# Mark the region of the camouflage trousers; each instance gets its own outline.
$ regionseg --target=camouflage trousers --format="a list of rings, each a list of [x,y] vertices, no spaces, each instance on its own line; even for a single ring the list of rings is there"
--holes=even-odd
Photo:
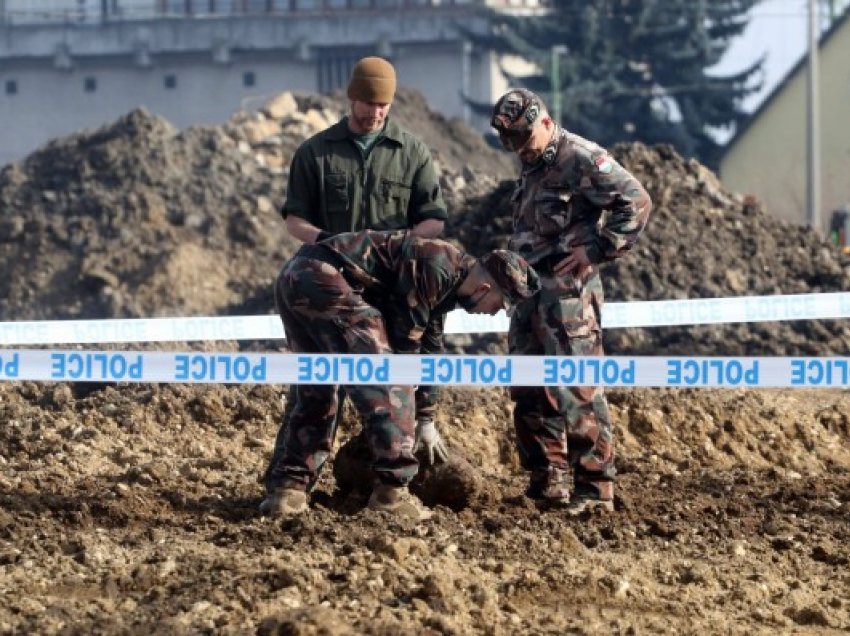
[[[296,256],[280,271],[275,288],[276,306],[283,322],[288,344],[293,352],[377,354],[391,353],[381,313],[366,302],[337,269],[325,262]],[[338,387],[331,385],[300,385],[296,387],[294,404],[287,423],[282,424],[279,434],[280,448],[274,455],[265,476],[266,488],[289,487],[308,489],[312,487],[333,446],[340,404]],[[413,389],[408,386],[348,386],[346,391],[360,415],[372,453],[372,468],[377,478],[384,483],[406,485],[418,472],[418,463],[412,452],[414,440]]]
[[[515,403],[514,418],[519,455],[524,468],[532,472],[532,484],[572,470],[576,490],[588,495],[605,498],[613,498],[613,479],[615,475],[613,427],[606,398],[601,387],[511,387],[511,397]],[[571,277],[541,276],[542,290],[535,297],[520,304],[512,317],[509,332],[509,348],[512,355],[580,356],[603,355],[601,332],[602,284],[595,272],[583,286]]]
[[[277,463],[282,453],[287,430],[292,411],[296,403],[297,386],[293,385],[288,389],[285,399],[281,425],[276,436],[272,456],[261,480],[267,491],[271,491],[275,486],[276,482],[272,475],[273,468]],[[435,419],[438,401],[442,388],[437,385],[418,385],[415,390],[415,419]],[[433,355],[441,353],[444,349],[443,345],[445,314],[441,313],[434,316],[427,325],[421,341],[420,353]],[[340,387],[337,392],[337,416],[333,426],[335,431],[342,411],[342,404],[346,395],[346,389]]]

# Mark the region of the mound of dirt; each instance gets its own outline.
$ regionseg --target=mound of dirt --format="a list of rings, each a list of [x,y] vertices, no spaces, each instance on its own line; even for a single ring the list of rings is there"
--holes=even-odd
[[[6,166],[0,174],[0,206],[4,211],[4,223],[0,231],[0,262],[6,275],[0,283],[0,310],[6,319],[143,317],[151,316],[220,314],[270,286],[272,273],[294,244],[285,234],[275,210],[282,195],[283,180],[273,179],[220,128],[198,128],[180,132],[164,120],[139,109],[102,128],[56,140],[21,162]]]
[[[347,106],[342,97],[298,96],[283,92],[257,112],[240,114],[221,126],[180,130],[141,108],[95,131],[86,131],[53,141],[21,162],[9,164],[0,171],[0,264],[6,274],[0,282],[0,313],[7,319],[113,318],[254,313],[274,313],[270,286],[281,264],[297,247],[279,218],[292,153],[303,140],[337,120]],[[470,129],[429,110],[420,94],[401,89],[393,113],[414,131],[431,135],[448,204],[454,209],[467,192],[482,194],[496,185],[492,175],[508,174],[510,162]]]
[[[279,267],[295,247],[277,213],[285,188],[289,162],[296,147],[307,137],[337,120],[347,105],[342,96],[301,96],[284,93],[267,103],[260,111],[238,115],[222,126],[180,130],[140,109],[101,129],[56,140],[22,162],[8,165],[0,173],[0,205],[6,211],[0,224],[0,262],[7,273],[0,285],[0,310],[7,319],[127,317],[251,313],[272,313],[271,283]],[[685,161],[669,147],[634,144],[616,147],[613,152],[647,187],[655,202],[655,214],[632,254],[603,268],[608,300],[654,300],[847,290],[850,285],[850,259],[810,230],[773,219],[755,202],[725,191],[714,175],[696,161]],[[512,172],[512,159],[459,122],[430,111],[419,93],[401,90],[393,115],[433,146],[452,215],[447,234],[475,254],[506,245],[511,228],[508,200],[510,181],[495,182]],[[850,344],[850,329],[837,320],[606,331],[608,351],[624,354],[683,354],[812,355],[845,352]],[[489,337],[477,342],[460,337],[452,347],[504,350],[503,338]]]

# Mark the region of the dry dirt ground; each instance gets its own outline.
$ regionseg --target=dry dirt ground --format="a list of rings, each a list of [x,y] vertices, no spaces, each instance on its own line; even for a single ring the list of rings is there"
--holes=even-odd
[[[343,467],[354,445],[347,443],[320,482],[310,514],[296,521],[269,521],[258,514],[261,475],[280,417],[284,387],[0,383],[0,634],[133,634],[805,634],[850,632],[850,393],[843,391],[620,390],[609,393],[618,426],[620,475],[615,514],[569,520],[559,510],[539,510],[521,496],[525,484],[513,447],[509,402],[500,390],[451,390],[441,402],[440,419],[457,463],[427,478],[418,491],[437,510],[433,519],[417,527],[363,511],[364,497]],[[0,320],[272,314],[271,280],[294,246],[278,216],[292,151],[304,137],[339,117],[340,100],[282,95],[262,112],[241,115],[224,126],[183,131],[141,109],[99,129],[56,140],[25,160],[0,169]],[[612,150],[647,185],[657,208],[635,252],[604,271],[610,301],[850,291],[850,259],[809,230],[775,220],[756,202],[726,191],[710,171],[665,147],[631,145]],[[452,217],[448,234],[475,254],[505,243],[511,226],[506,197],[511,166],[475,133],[428,110],[423,99],[401,94],[394,112],[433,148]],[[619,355],[849,355],[850,322],[834,320],[605,331],[608,352]],[[456,339],[452,350],[505,352],[503,340]],[[345,443],[358,429],[349,417],[339,437]]]
[[[559,510],[539,510],[521,496],[524,483],[512,445],[508,400],[500,390],[452,389],[443,401],[440,417],[454,453],[473,466],[465,502],[451,508],[437,504],[434,519],[414,526],[363,510],[362,494],[342,494],[327,469],[306,517],[273,522],[257,514],[260,493],[257,478],[268,455],[282,406],[280,387],[0,384],[0,629],[3,633],[456,634],[838,633],[850,630],[850,416],[850,395],[846,391],[694,390],[617,390],[609,393],[618,424],[620,477],[616,513],[568,520]],[[343,441],[357,427],[347,418],[340,436]]]

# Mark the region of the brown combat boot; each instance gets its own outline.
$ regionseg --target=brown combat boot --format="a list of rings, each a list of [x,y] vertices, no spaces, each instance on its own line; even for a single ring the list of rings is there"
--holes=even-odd
[[[613,500],[583,497],[577,497],[572,499],[566,507],[565,511],[567,515],[573,516],[577,516],[587,511],[598,510],[604,512],[614,512],[615,509]]]
[[[529,485],[525,492],[526,496],[539,502],[551,505],[567,505],[570,501],[570,491],[568,481],[568,475],[566,471],[550,466],[550,467],[533,471]]]
[[[593,484],[578,484],[565,510],[566,514],[570,516],[577,516],[585,512],[589,512],[597,510],[603,512],[614,512],[614,508],[613,482],[597,482]]]
[[[433,514],[420,500],[410,493],[406,486],[397,486],[380,483],[376,483],[367,505],[369,509],[386,512],[395,516],[404,517],[417,521],[423,521],[429,519]]]
[[[269,493],[259,506],[260,511],[264,514],[275,517],[287,517],[300,515],[309,509],[308,504],[307,493],[302,490],[291,488],[276,488]]]

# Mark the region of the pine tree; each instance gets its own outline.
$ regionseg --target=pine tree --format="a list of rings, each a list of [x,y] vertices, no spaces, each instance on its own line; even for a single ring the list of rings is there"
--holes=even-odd
[[[513,54],[534,63],[539,73],[508,77],[512,85],[523,86],[540,93],[553,111],[553,78],[560,89],[561,123],[568,129],[607,146],[618,141],[642,141],[648,143],[672,143],[684,156],[693,156],[715,168],[722,148],[711,131],[736,125],[747,115],[740,106],[744,98],[759,88],[762,59],[733,76],[714,76],[707,71],[720,60],[732,37],[740,33],[746,25],[748,11],[758,0],[552,0],[551,12],[533,17],[493,13],[494,29],[492,37],[483,38],[470,35],[479,45],[502,54]],[[555,46],[565,52],[552,54]]]

